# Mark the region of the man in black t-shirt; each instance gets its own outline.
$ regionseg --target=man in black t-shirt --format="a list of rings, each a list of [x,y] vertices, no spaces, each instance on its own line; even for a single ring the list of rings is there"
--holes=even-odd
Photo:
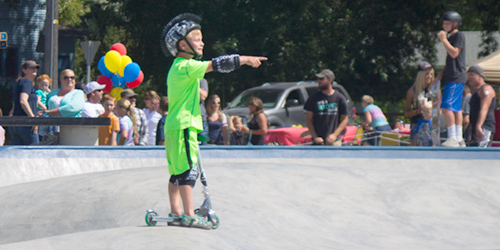
[[[311,95],[306,102],[304,106],[306,113],[306,124],[312,137],[314,145],[328,145],[341,146],[342,144],[341,137],[348,122],[347,107],[347,103],[345,97],[340,93],[333,89],[332,83],[335,78],[334,73],[330,70],[326,69],[317,74],[319,91]]]

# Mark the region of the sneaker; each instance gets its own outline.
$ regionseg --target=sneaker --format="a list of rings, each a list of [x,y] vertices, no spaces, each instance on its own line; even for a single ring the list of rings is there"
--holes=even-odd
[[[462,147],[466,147],[466,144],[464,140],[463,139],[459,141],[459,146]]]
[[[456,139],[452,138],[448,138],[446,141],[441,144],[441,146],[448,147],[459,147],[460,145],[458,141]]]
[[[211,228],[212,230],[212,223],[208,221],[207,220],[207,219],[198,215],[191,217],[184,215],[183,214],[181,222],[181,226],[197,228],[210,230]]]
[[[179,215],[171,214],[171,212],[168,216],[170,219],[171,217],[173,221],[172,222],[168,222],[166,223],[170,226],[179,226],[181,225],[181,221],[183,217],[183,215]]]

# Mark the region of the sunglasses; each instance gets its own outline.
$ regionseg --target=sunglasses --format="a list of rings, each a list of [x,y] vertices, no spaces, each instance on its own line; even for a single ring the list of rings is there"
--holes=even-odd
[[[63,79],[68,80],[68,79],[75,80],[75,76],[64,76]]]
[[[248,105],[251,105],[253,106],[256,105],[252,102],[248,103]]]
[[[213,104],[220,104],[220,101],[214,101]]]
[[[326,78],[325,77],[322,77],[318,78],[318,80],[322,80]]]

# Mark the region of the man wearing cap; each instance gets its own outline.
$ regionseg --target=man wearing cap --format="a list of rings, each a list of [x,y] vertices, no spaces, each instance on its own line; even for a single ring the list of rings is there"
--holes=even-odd
[[[140,109],[136,107],[136,100],[137,94],[131,89],[126,89],[121,92],[121,98],[129,100],[134,109],[139,137],[140,138],[134,138],[134,144],[136,145],[145,146],[148,132],[148,123],[146,115],[143,110]]]
[[[471,138],[470,146],[489,147],[495,131],[495,118],[494,113],[496,101],[495,92],[493,88],[488,84],[485,83],[485,78],[483,69],[478,65],[471,65],[468,70],[467,73],[469,83],[473,90],[473,94],[470,100],[470,116]]]
[[[345,97],[340,93],[334,90],[332,84],[335,78],[334,74],[330,69],[326,69],[317,74],[319,91],[311,95],[306,102],[304,106],[306,113],[305,121],[313,140],[313,145],[329,145],[340,146],[342,145],[341,136],[348,122],[347,105]]]
[[[104,109],[100,102],[102,99],[103,94],[102,90],[105,86],[98,83],[94,81],[90,81],[92,82],[87,83],[84,88],[84,91],[87,96],[87,100],[84,104],[82,111],[82,117],[91,117],[96,118],[100,115],[104,113]]]

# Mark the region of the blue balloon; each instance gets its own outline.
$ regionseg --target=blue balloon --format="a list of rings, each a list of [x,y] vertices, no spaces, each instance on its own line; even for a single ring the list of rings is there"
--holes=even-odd
[[[132,82],[136,80],[140,73],[141,69],[139,65],[137,63],[133,62],[128,64],[127,64],[125,68],[124,69],[124,77],[127,83],[128,82]]]
[[[120,87],[121,84],[119,76],[115,74],[112,74],[111,78],[112,82],[115,87]]]
[[[119,77],[120,86],[118,86],[122,88],[126,87],[127,83],[125,79],[125,77]]]
[[[102,56],[99,61],[98,64],[98,68],[102,75],[106,76],[110,78],[112,78],[112,77],[114,74],[107,69],[105,65],[104,58],[104,56]]]

